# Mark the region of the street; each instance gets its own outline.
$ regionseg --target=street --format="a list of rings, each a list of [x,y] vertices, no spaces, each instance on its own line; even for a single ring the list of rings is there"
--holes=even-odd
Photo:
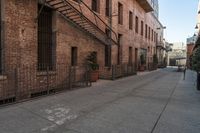
[[[197,91],[195,87],[195,73],[189,70],[187,71],[185,80],[183,80],[183,73],[177,72],[175,68],[167,68],[151,72],[121,79],[114,81],[101,80],[98,82],[93,84],[93,86],[88,88],[81,88],[74,90],[65,92],[51,96],[45,97],[31,101],[0,108],[0,133],[200,133],[200,92]]]

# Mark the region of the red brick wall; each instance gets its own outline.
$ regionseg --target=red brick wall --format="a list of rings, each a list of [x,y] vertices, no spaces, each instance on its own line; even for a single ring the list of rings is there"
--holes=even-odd
[[[37,16],[37,0],[29,0],[25,1],[23,0],[19,1],[15,0],[6,0],[5,3],[5,23],[6,31],[5,40],[6,62],[9,62],[9,64],[37,64],[37,24],[35,20]],[[146,23],[155,31],[160,34],[162,34],[162,30],[157,30],[157,28],[161,27],[160,23],[153,17],[151,13],[146,13],[140,5],[134,0],[119,0],[119,2],[123,4],[124,8],[123,19],[123,25],[118,25],[118,18],[116,14],[118,10],[118,1],[113,1],[113,28],[117,34],[118,33],[123,34],[122,45],[122,63],[128,63],[128,49],[130,46],[133,47],[133,53],[135,48],[143,48],[147,49],[148,47],[151,49],[155,48],[156,43],[150,40],[145,38],[145,35],[141,36],[140,33],[140,23],[142,19],[144,22],[144,27]],[[70,61],[70,46],[78,46],[78,63],[83,65],[85,56],[87,55],[88,51],[98,51],[98,60],[99,64],[104,65],[104,46],[97,41],[87,35],[71,25],[65,20],[57,14],[55,12],[55,24],[54,29],[57,33],[57,45],[56,49],[57,63],[64,63],[68,64]],[[129,11],[132,11],[134,16],[138,16],[139,20],[139,34],[135,33],[134,27],[133,25],[133,30],[129,30],[129,20],[128,16]],[[100,14],[98,14],[106,23],[108,19],[105,15],[105,0],[101,0],[100,3],[101,3]],[[113,46],[112,51],[112,63],[115,64],[117,63],[117,46]],[[90,2],[92,1],[88,0],[84,2],[91,6]],[[152,58],[153,52],[149,52],[148,56]],[[105,26],[101,28],[104,30]],[[92,22],[94,20],[91,18]],[[132,21],[135,22],[135,20]]]
[[[3,82],[0,88],[0,92],[11,93],[10,95],[15,95],[17,88],[22,98],[23,97],[29,97],[28,90],[33,91],[36,89],[45,89],[46,84],[42,81],[46,81],[46,74],[37,71],[37,23],[36,19],[37,17],[38,5],[37,0],[6,0],[4,1],[5,41],[5,71],[4,71],[6,78],[0,81]],[[53,31],[57,33],[56,42],[56,59],[57,69],[55,73],[51,76],[50,82],[54,80],[54,84],[60,83],[69,76],[67,73],[71,60],[71,47],[78,47],[78,65],[77,69],[79,69],[76,74],[83,73],[82,65],[85,65],[85,59],[89,52],[94,51],[98,52],[97,53],[98,64],[104,65],[104,45],[95,39],[89,36],[75,27],[58,14],[54,12],[54,22]],[[18,86],[16,88],[16,81],[18,82]],[[8,94],[4,95],[8,96]]]
[[[156,47],[156,43],[150,40],[145,38],[145,24],[146,24],[152,28],[150,29],[152,29],[159,34],[158,36],[162,35],[163,30],[161,30],[156,29],[161,27],[161,26],[157,19],[151,14],[153,13],[146,13],[142,7],[135,1],[137,0],[119,0],[119,2],[123,4],[124,8],[124,16],[123,25],[119,25],[117,20],[119,19],[117,17],[113,17],[113,27],[117,33],[123,34],[122,47],[122,63],[127,63],[128,61],[128,48],[131,46],[133,49],[138,48],[138,49],[143,48],[148,49],[149,46],[152,50],[153,49]],[[132,11],[134,20],[132,21],[134,22],[133,26],[133,30],[129,30],[129,11]],[[139,34],[135,33],[135,16],[138,16],[139,20]],[[118,1],[113,1],[113,11],[114,15],[116,15],[118,10]],[[141,20],[144,21],[144,34],[142,37],[140,33],[141,27],[141,25],[140,27]],[[114,59],[113,63],[116,63],[116,50],[113,50],[113,59]],[[152,62],[152,57],[154,53],[149,51],[148,56]],[[133,62],[135,62],[134,58],[133,56]]]
[[[14,95],[16,92],[16,81],[15,77],[20,76],[16,74],[15,66],[22,66],[17,72],[24,73],[22,68],[32,66],[27,70],[30,78],[33,81],[30,85],[26,76],[28,75],[21,75],[20,81],[20,85],[18,86],[19,92],[23,90],[19,89],[32,89],[35,87],[39,86],[45,77],[38,72],[36,67],[37,65],[37,20],[36,22],[38,7],[38,0],[2,0],[2,14],[3,12],[2,20],[5,21],[5,42],[4,46],[5,66],[5,74],[6,78],[0,79],[2,81],[10,87],[0,87],[0,92],[4,92],[9,89]],[[113,11],[112,24],[113,30],[117,33],[123,34],[123,37],[121,45],[122,49],[122,63],[126,64],[128,61],[129,47],[132,47],[133,51],[133,62],[135,62],[134,52],[136,47],[137,49],[143,48],[148,49],[149,46],[152,50],[156,47],[156,43],[145,38],[145,30],[143,36],[140,35],[140,24],[141,20],[145,21],[144,22],[144,27],[146,23],[147,24],[159,34],[159,36],[162,35],[162,30],[157,30],[157,28],[161,27],[160,23],[154,17],[151,13],[146,13],[140,5],[134,0],[119,0],[119,2],[123,4],[124,9],[123,16],[123,25],[118,25],[118,19],[117,15],[118,11],[118,1],[114,0],[112,2]],[[82,66],[85,62],[85,58],[90,51],[96,51],[98,58],[98,62],[100,66],[104,66],[104,52],[105,46],[95,39],[89,36],[75,27],[61,16],[58,13],[54,12],[54,24],[53,29],[57,36],[56,39],[56,64],[61,64],[65,67],[65,66],[70,65],[71,55],[71,47],[78,47],[78,66]],[[134,23],[135,21],[135,16],[138,16],[139,20],[139,32],[137,35],[134,28],[135,24],[133,24],[133,30],[129,30],[129,11],[133,12]],[[108,24],[108,19],[105,15],[105,0],[100,0],[100,13],[96,13]],[[117,46],[112,46],[112,64],[117,64],[117,53],[118,49]],[[87,11],[83,13],[94,22],[94,19],[91,14]],[[99,26],[104,32],[105,26],[98,22]],[[91,8],[91,0],[85,0],[84,2],[88,4]],[[152,58],[153,52],[148,52],[148,58]],[[57,77],[52,76],[52,80]],[[59,68],[64,70],[67,68]],[[58,79],[62,81],[64,79]],[[61,71],[59,72],[61,76]],[[32,87],[28,86],[31,85]]]
[[[193,44],[187,44],[187,67],[190,68],[191,66],[190,65],[191,63],[190,58],[193,53],[193,49],[195,45],[196,44],[191,43]]]

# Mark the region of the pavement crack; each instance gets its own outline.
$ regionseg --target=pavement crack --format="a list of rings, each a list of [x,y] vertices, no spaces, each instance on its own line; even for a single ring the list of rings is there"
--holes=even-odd
[[[150,133],[153,133],[155,130],[162,116],[170,102],[177,87],[179,82],[181,81],[179,80],[176,84],[171,93],[167,101],[159,115],[158,118],[157,118],[155,123]]]
[[[79,120],[80,119],[85,117],[93,112],[94,112],[99,109],[104,107],[104,108],[110,105],[115,103],[115,102],[120,100],[124,98],[133,95],[130,93],[132,93],[137,90],[142,89],[140,88],[144,87],[157,80],[160,80],[160,78],[164,78],[166,76],[170,74],[167,74],[163,76],[163,72],[161,75],[159,72],[159,74],[152,76],[154,77],[148,78],[147,78],[146,82],[141,82],[143,83],[139,84],[128,91],[119,96],[118,96],[115,98],[102,104],[91,109],[87,111],[83,111],[82,114],[80,114],[78,118],[70,122],[71,123],[73,123]],[[149,75],[144,75],[147,76]]]

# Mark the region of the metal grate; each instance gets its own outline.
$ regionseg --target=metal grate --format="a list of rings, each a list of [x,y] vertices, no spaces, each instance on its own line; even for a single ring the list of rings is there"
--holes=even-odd
[[[37,69],[37,65],[23,65],[17,66],[11,70],[7,70],[6,73],[6,78],[0,82],[0,106],[3,105],[17,102],[23,100],[27,100],[32,98],[41,97],[47,95],[58,93],[64,91],[70,90],[74,88],[87,87],[91,86],[88,67],[84,66],[72,67],[65,64],[56,64],[56,70],[52,71],[48,69],[44,71],[38,71]]]
[[[52,26],[52,9],[48,7],[44,6],[42,10],[38,19],[38,70],[48,70],[46,69],[52,70],[53,68],[53,50],[56,50],[54,49],[53,48],[53,44],[52,37],[53,39]],[[39,9],[41,8],[41,5],[38,5]]]
[[[100,74],[100,78],[105,79],[113,80],[124,77],[135,75],[137,74],[137,70],[136,69],[134,61],[132,64],[128,64],[112,65],[111,67],[107,67],[101,66],[99,68]]]
[[[4,105],[13,103],[17,100],[16,99],[15,97],[10,97],[12,98],[8,98],[1,100],[0,101],[0,105]]]

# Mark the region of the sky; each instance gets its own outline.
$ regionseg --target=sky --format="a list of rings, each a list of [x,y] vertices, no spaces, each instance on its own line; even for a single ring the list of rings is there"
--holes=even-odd
[[[159,0],[160,11],[159,18],[161,22],[165,27],[166,25],[166,29],[164,32],[165,38],[168,42],[172,43],[177,42],[182,42],[186,43],[186,39],[189,37],[193,36],[195,32],[195,27],[197,22],[198,6],[198,0]]]

